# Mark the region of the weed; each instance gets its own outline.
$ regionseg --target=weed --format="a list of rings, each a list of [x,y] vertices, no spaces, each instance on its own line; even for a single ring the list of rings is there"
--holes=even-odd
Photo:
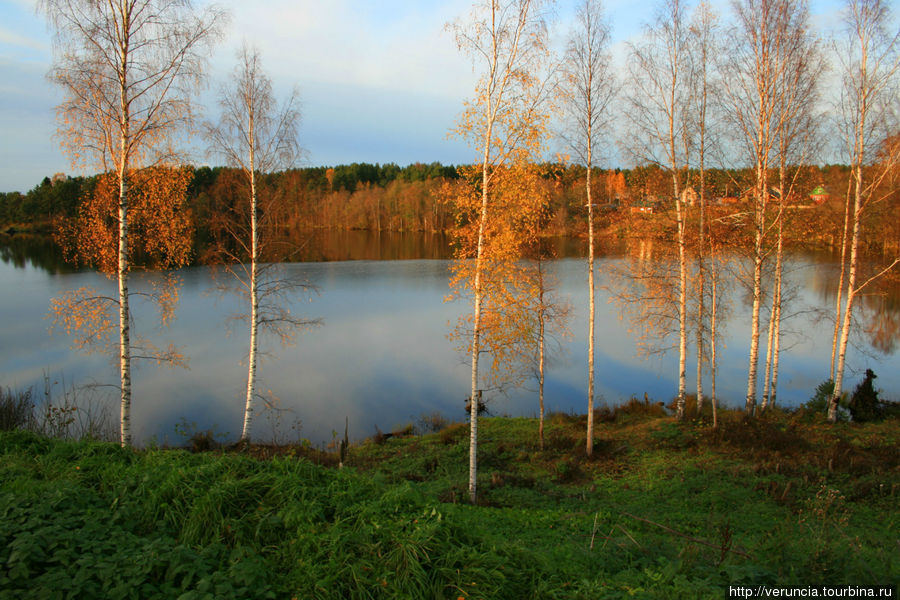
[[[433,433],[438,432],[448,427],[452,423],[439,412],[436,411],[429,414],[420,416],[417,423],[420,431],[424,433]]]
[[[26,390],[14,392],[8,388],[4,391],[0,387],[0,431],[9,431],[19,429],[34,429],[34,403],[32,399],[33,390],[30,388]]]

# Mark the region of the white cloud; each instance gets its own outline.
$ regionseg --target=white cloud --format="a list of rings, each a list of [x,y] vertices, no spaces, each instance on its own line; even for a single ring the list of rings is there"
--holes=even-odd
[[[231,48],[239,47],[243,39],[259,47],[274,77],[302,82],[307,81],[348,84],[381,90],[442,96],[465,94],[470,88],[466,80],[472,77],[468,62],[457,53],[452,37],[443,30],[444,23],[453,17],[454,3],[428,12],[416,9],[418,3],[403,3],[402,9],[345,0],[329,2],[277,0],[268,4],[264,14],[245,3],[232,2],[230,6],[233,16],[232,34],[227,44]],[[219,55],[229,64],[233,63],[233,53],[223,52]]]
[[[49,50],[49,44],[44,40],[34,39],[8,30],[0,26],[0,44],[20,47],[44,52]]]

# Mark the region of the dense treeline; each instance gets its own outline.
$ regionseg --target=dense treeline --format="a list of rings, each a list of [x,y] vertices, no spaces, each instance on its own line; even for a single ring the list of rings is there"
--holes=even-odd
[[[279,201],[270,203],[278,213],[269,223],[277,237],[297,238],[310,229],[445,232],[455,227],[456,217],[451,207],[443,203],[437,191],[444,182],[459,178],[455,167],[436,163],[407,165],[354,163],[349,165],[293,169],[263,176],[265,193]],[[592,183],[596,201],[600,206],[599,224],[619,237],[667,235],[670,221],[666,216],[670,183],[667,172],[655,165],[628,169],[594,169]],[[788,199],[795,227],[789,229],[793,243],[827,248],[839,242],[844,196],[850,172],[846,165],[802,167],[795,197]],[[58,174],[47,178],[26,193],[14,192],[0,194],[0,225],[5,230],[51,232],[55,220],[74,218],[83,199],[93,192],[98,177],[68,177]],[[209,245],[214,241],[216,216],[239,209],[245,197],[239,172],[227,167],[195,167],[186,202],[195,232],[195,257],[202,260]],[[540,169],[548,193],[551,216],[543,232],[548,235],[581,235],[587,228],[583,194],[585,167],[547,162]],[[714,199],[712,207],[723,223],[735,222],[727,215],[740,215],[754,175],[750,169],[711,169],[706,172],[707,197]],[[895,191],[866,215],[878,227],[868,229],[867,247],[873,251],[900,246],[900,226],[895,217],[900,197]],[[817,204],[809,194],[817,188],[826,192],[824,202]]]

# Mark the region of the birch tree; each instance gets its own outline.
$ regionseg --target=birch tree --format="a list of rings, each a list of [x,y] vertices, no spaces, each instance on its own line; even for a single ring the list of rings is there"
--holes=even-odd
[[[586,454],[591,457],[593,449],[595,312],[595,272],[594,201],[592,195],[592,173],[595,159],[609,124],[610,117],[609,110],[617,88],[611,66],[611,56],[609,50],[609,27],[603,14],[601,0],[585,0],[579,5],[576,20],[576,27],[570,38],[566,55],[561,71],[564,75],[565,105],[565,117],[569,125],[568,142],[577,160],[586,167],[585,193],[588,224],[588,286],[589,302],[587,424],[586,439]]]
[[[469,477],[469,495],[472,502],[476,501],[477,465],[477,426],[479,390],[479,359],[481,352],[482,312],[485,295],[486,237],[492,217],[491,208],[501,177],[509,165],[526,163],[539,152],[546,132],[546,115],[540,106],[545,90],[542,80],[536,76],[547,54],[547,33],[542,4],[539,0],[488,0],[474,6],[468,21],[458,21],[451,26],[459,49],[469,55],[481,74],[476,86],[474,99],[467,102],[456,131],[461,137],[466,138],[479,153],[480,174],[477,182],[479,201],[472,259],[474,263],[470,283],[473,308],[472,316],[470,420]]]
[[[744,0],[733,3],[738,23],[730,35],[734,42],[724,68],[724,77],[730,84],[725,88],[730,120],[738,142],[754,171],[753,203],[752,296],[750,343],[745,406],[747,413],[755,413],[757,403],[760,321],[761,308],[764,300],[762,280],[764,264],[769,252],[769,240],[773,222],[770,218],[771,197],[769,172],[777,157],[778,122],[781,94],[790,71],[796,65],[790,60],[792,47],[805,30],[808,14],[806,3],[789,0]]]
[[[238,252],[229,251],[227,243],[218,245],[228,272],[233,276],[239,290],[247,296],[249,303],[249,332],[248,371],[241,441],[249,443],[257,401],[257,370],[261,329],[274,334],[284,343],[291,341],[298,328],[314,323],[291,314],[286,301],[291,292],[306,289],[308,284],[281,276],[278,262],[261,263],[261,257],[267,241],[261,238],[264,221],[276,212],[271,193],[266,194],[260,179],[268,173],[287,169],[294,165],[301,152],[298,140],[298,129],[300,117],[298,93],[295,88],[280,107],[274,96],[271,80],[263,69],[258,51],[245,45],[238,55],[238,63],[229,86],[222,88],[219,99],[221,114],[218,124],[207,123],[205,130],[212,147],[210,152],[221,156],[241,173],[246,187],[247,199],[246,211],[228,220],[225,226],[228,236],[235,242]],[[270,262],[276,258],[269,253]]]
[[[710,145],[711,87],[718,48],[716,36],[719,30],[716,16],[707,2],[701,2],[693,13],[688,35],[689,49],[691,100],[691,127],[693,131],[699,192],[698,202],[697,277],[696,290],[697,306],[696,329],[696,407],[698,415],[701,413],[704,399],[703,392],[704,338],[705,325],[707,318],[706,290],[707,268],[705,259],[707,254],[706,229],[707,187],[706,183],[707,167]],[[714,311],[717,305],[714,294],[709,308]],[[714,314],[710,320],[716,320]]]
[[[120,392],[120,440],[123,445],[131,445],[131,343],[129,295],[129,230],[130,176],[135,169],[173,161],[172,143],[177,133],[192,120],[191,97],[201,80],[209,46],[217,38],[224,21],[224,15],[213,7],[197,12],[189,0],[40,0],[38,7],[55,31],[54,60],[49,77],[63,88],[64,101],[58,108],[62,144],[75,164],[90,163],[105,172],[114,172],[118,188],[117,233],[117,265],[118,295],[114,302],[118,309]]]
[[[845,305],[840,315],[841,327],[835,370],[834,387],[828,408],[828,420],[837,421],[837,406],[842,393],[846,354],[851,329],[854,303],[861,290],[880,275],[890,270],[900,262],[900,258],[895,258],[885,268],[864,281],[860,281],[859,246],[865,210],[878,200],[877,191],[881,182],[892,169],[896,155],[872,169],[865,168],[873,160],[882,141],[895,131],[897,110],[897,75],[900,68],[899,44],[900,34],[892,19],[887,4],[878,0],[848,0],[845,7],[846,44],[840,50],[842,84],[840,104],[840,133],[851,170],[851,178],[846,199],[850,233]]]
[[[672,198],[676,217],[678,257],[678,294],[677,307],[679,364],[678,371],[677,419],[684,418],[686,381],[687,329],[687,272],[685,211],[682,194],[688,164],[687,107],[690,92],[687,75],[688,41],[688,24],[683,3],[679,0],[666,0],[661,6],[652,26],[647,28],[642,43],[630,47],[628,67],[632,85],[628,99],[628,116],[631,120],[635,135],[634,142],[629,149],[639,163],[660,165],[671,179]]]

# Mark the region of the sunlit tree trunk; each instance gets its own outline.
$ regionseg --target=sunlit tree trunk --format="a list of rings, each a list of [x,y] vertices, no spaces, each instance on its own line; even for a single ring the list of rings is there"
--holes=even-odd
[[[853,198],[853,208],[852,231],[850,238],[850,252],[847,282],[847,291],[840,336],[835,374],[833,393],[828,406],[828,420],[834,423],[837,419],[837,408],[842,392],[844,368],[852,320],[852,312],[856,294],[857,267],[860,224],[862,181],[862,163],[857,163],[853,169],[853,175],[855,182]]]
[[[255,138],[254,107],[253,102],[248,102],[248,159],[250,186],[250,235],[251,239],[250,256],[250,277],[249,286],[250,310],[250,342],[248,360],[248,378],[243,425],[242,429],[241,440],[249,441],[253,421],[258,351],[259,308],[258,285],[258,254],[259,240],[255,153],[256,142]]]
[[[781,291],[783,230],[781,220],[783,216],[783,190],[779,215],[776,256],[771,304],[768,327],[763,396],[760,408],[763,412],[769,407],[770,393],[775,393],[771,386],[774,366],[777,360],[776,341],[776,332],[778,328],[778,320],[780,315]]]
[[[457,23],[452,26],[459,48],[471,54],[476,61],[484,61],[485,72],[477,85],[475,100],[467,104],[466,116],[460,119],[458,133],[471,139],[480,152],[481,199],[471,287],[473,307],[471,354],[470,428],[469,451],[469,498],[474,504],[477,496],[477,460],[479,388],[479,359],[482,351],[483,319],[485,296],[485,237],[491,213],[490,206],[494,193],[494,171],[523,160],[540,145],[543,115],[537,108],[543,93],[541,84],[535,78],[546,50],[546,29],[538,0],[489,0],[474,7],[470,23]]]
[[[118,265],[117,272],[118,280],[120,375],[120,443],[124,446],[130,446],[132,442],[131,425],[131,359],[129,294],[128,283],[129,266],[128,251],[128,204],[127,197],[128,185],[127,176],[128,168],[126,155],[128,123],[127,108],[123,91],[123,122],[121,143],[122,151],[119,167],[118,244]]]
[[[592,154],[590,148],[592,140],[588,139],[586,190],[588,209],[589,241],[588,279],[589,297],[589,329],[588,382],[588,404],[586,442],[586,454],[591,457],[593,450],[594,393],[595,359],[595,287],[594,274],[595,270],[594,259],[594,225],[593,202],[591,188]]]
[[[630,47],[629,70],[634,88],[629,98],[635,135],[631,150],[639,162],[659,165],[668,171],[672,181],[672,193],[676,217],[678,254],[678,297],[677,301],[678,341],[678,393],[676,401],[676,415],[678,419],[684,418],[686,382],[687,328],[687,269],[685,219],[680,177],[688,164],[687,150],[689,146],[685,115],[689,94],[685,70],[686,64],[687,25],[684,19],[684,4],[679,0],[665,0],[661,5],[653,26],[646,30],[643,45]],[[684,157],[676,150],[683,145],[685,149]]]
[[[481,395],[478,389],[478,371],[480,354],[481,316],[483,298],[482,283],[484,236],[488,213],[489,162],[493,125],[493,115],[488,121],[485,134],[484,151],[482,165],[482,190],[475,272],[473,284],[473,334],[471,352],[470,434],[469,445],[469,478],[468,485],[470,500],[474,505],[477,497],[477,483],[478,407]],[[492,74],[497,66],[497,56],[495,55],[491,62]]]
[[[308,284],[289,277],[274,277],[271,272],[278,269],[277,259],[260,265],[268,237],[262,233],[277,231],[278,196],[265,195],[262,176],[278,169],[289,169],[300,154],[298,139],[299,114],[296,88],[288,97],[283,106],[278,107],[272,91],[272,82],[263,70],[259,52],[245,45],[238,53],[238,63],[231,82],[220,90],[219,102],[222,112],[217,123],[205,122],[205,133],[210,145],[209,153],[223,157],[227,163],[240,170],[245,182],[249,214],[241,212],[237,220],[220,224],[216,233],[230,239],[221,243],[218,258],[224,262],[224,268],[234,279],[241,295],[246,294],[249,304],[249,349],[247,355],[247,378],[241,442],[251,442],[253,424],[260,398],[258,387],[259,346],[262,333],[274,333],[284,343],[290,341],[298,329],[318,322],[293,316],[286,306],[286,296],[295,290],[313,288]],[[238,253],[227,250],[230,245],[239,247]],[[267,201],[264,209],[261,201]]]
[[[585,193],[588,225],[588,286],[589,308],[588,353],[588,395],[586,441],[585,450],[588,457],[593,454],[595,383],[595,258],[594,203],[592,185],[592,174],[595,157],[595,148],[604,132],[608,118],[607,109],[615,93],[615,82],[610,67],[611,60],[608,53],[609,29],[603,15],[602,3],[598,0],[585,0],[578,5],[575,30],[569,41],[566,57],[562,69],[566,77],[566,110],[570,124],[569,144],[576,156],[586,167]]]
[[[717,269],[714,262],[711,261],[711,299],[710,324],[710,399],[713,417],[713,428],[717,428],[717,397],[716,390],[717,368],[717,334],[718,278]]]
[[[84,160],[93,161],[105,172],[114,170],[118,185],[116,275],[118,282],[118,358],[120,374],[120,440],[123,447],[132,443],[131,418],[132,393],[131,358],[147,358],[169,362],[164,353],[149,352],[147,356],[133,356],[129,300],[130,241],[129,236],[130,174],[132,169],[164,162],[171,158],[170,143],[176,130],[191,121],[190,91],[202,78],[202,66],[206,57],[204,46],[216,39],[224,16],[211,8],[202,15],[196,15],[189,1],[175,3],[146,0],[95,2],[74,2],[70,0],[38,0],[38,10],[45,14],[55,31],[54,62],[50,75],[64,89],[65,99],[59,107],[61,143],[77,166]],[[102,256],[94,256],[96,262],[104,262]]]
[[[850,220],[853,179],[852,174],[849,178],[845,198],[845,210],[841,238],[840,271],[835,302],[835,309],[834,326],[832,340],[830,372],[829,378],[833,383],[835,376],[836,357],[840,333],[843,296],[846,280],[847,263],[846,258],[849,240]]]
[[[861,284],[857,283],[861,222],[865,205],[872,201],[873,185],[890,170],[890,164],[880,170],[880,175],[874,175],[876,181],[864,183],[864,167],[868,155],[872,154],[872,145],[881,141],[876,136],[885,124],[895,124],[896,97],[891,95],[900,64],[897,50],[900,34],[891,24],[887,6],[878,0],[848,0],[845,12],[850,38],[847,56],[843,57],[845,85],[843,103],[844,132],[851,163],[853,190],[850,239],[846,299],[837,354],[833,393],[828,406],[828,421],[837,421],[837,406],[842,393],[846,354],[852,323],[852,313],[856,296],[861,289],[875,278],[893,268],[900,260],[896,259],[880,273]]]
[[[695,103],[691,106],[695,112],[696,126],[697,166],[699,173],[699,204],[697,250],[697,279],[696,360],[697,364],[696,381],[696,408],[698,416],[702,413],[704,398],[703,383],[705,337],[707,316],[706,311],[706,279],[707,275],[706,256],[707,251],[706,230],[706,205],[707,201],[706,178],[706,162],[708,146],[708,129],[707,125],[709,106],[710,73],[713,68],[716,51],[717,19],[711,8],[705,1],[695,8],[689,32],[689,48],[691,88],[698,90],[694,93]]]
[[[544,415],[545,411],[544,394],[544,383],[545,379],[544,375],[545,363],[545,323],[546,319],[545,296],[545,290],[543,269],[543,265],[539,264],[538,268],[539,286],[539,300],[538,311],[539,331],[538,346],[539,344],[538,355],[539,405],[540,416],[539,417],[539,445],[542,452],[544,448]]]

